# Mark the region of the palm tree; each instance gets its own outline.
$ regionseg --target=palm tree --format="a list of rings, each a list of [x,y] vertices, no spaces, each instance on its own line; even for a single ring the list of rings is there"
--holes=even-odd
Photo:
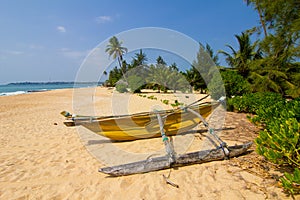
[[[147,79],[148,82],[158,86],[159,93],[162,89],[165,93],[167,90],[167,84],[168,86],[167,78],[166,78],[169,74],[168,68],[164,65],[160,64],[153,65],[153,64],[149,66],[149,71]]]
[[[248,33],[242,32],[242,34],[240,35],[235,35],[235,36],[238,41],[239,46],[239,50],[235,50],[232,46],[228,45],[225,45],[232,51],[231,54],[222,50],[219,51],[219,53],[224,54],[226,57],[226,61],[230,66],[234,68],[245,78],[247,78],[250,72],[250,64],[253,60],[261,58],[261,54],[259,49],[256,49],[257,43],[251,44],[250,37]]]
[[[166,63],[161,56],[157,56],[159,57],[156,59],[156,62],[157,64],[166,65]]]
[[[127,53],[128,49],[126,47],[122,47],[122,42],[119,41],[117,37],[113,36],[114,37],[110,38],[109,43],[106,48],[105,52],[108,52],[109,56],[111,56],[114,58],[112,59],[117,59],[118,61],[119,66],[122,72],[124,78],[125,80],[125,74],[126,72],[122,70],[123,56],[124,53]]]
[[[190,89],[189,84],[184,75],[177,70],[177,68],[172,68],[175,67],[168,66],[161,64],[152,65],[149,67],[147,78],[149,83],[152,83],[152,85],[156,85],[158,87],[159,93],[161,90],[166,93],[168,89],[170,89],[174,91],[175,94],[177,90],[180,90],[185,91]]]
[[[219,60],[218,54],[215,54],[213,50],[209,44],[205,44],[207,45],[205,47],[201,42],[200,45],[204,50],[205,48],[206,53],[208,53],[211,58],[217,67],[218,66],[220,65]]]
[[[148,60],[145,53],[144,54],[141,48],[139,53],[135,53],[135,57],[134,55],[131,66],[133,68],[139,66],[145,65],[147,60]]]
[[[281,63],[281,65],[274,65],[274,59],[267,57],[265,58],[259,59],[252,62],[251,66],[251,70],[249,78],[249,82],[253,84],[252,85],[254,91],[272,91],[278,93],[285,94],[289,95],[293,97],[298,97],[300,94],[300,90],[293,78],[295,77],[290,77],[288,70],[292,68],[293,66],[290,68],[285,64],[286,68],[283,68],[284,63]],[[295,75],[298,73],[294,73]]]
[[[201,95],[207,87],[205,82],[199,71],[194,67],[192,65],[192,68],[187,70],[182,74],[184,75],[186,79],[193,88],[195,90],[200,90]]]

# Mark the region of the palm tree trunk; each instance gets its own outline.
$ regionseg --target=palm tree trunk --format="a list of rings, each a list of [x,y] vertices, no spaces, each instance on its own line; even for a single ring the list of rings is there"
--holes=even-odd
[[[125,74],[125,73],[122,68],[122,57],[118,56],[117,58],[120,68],[121,71],[124,79],[127,84],[128,84]]]
[[[257,5],[257,9],[259,14],[260,21],[263,28],[265,37],[267,37],[268,33],[267,35],[266,25],[262,15],[261,9],[260,9],[259,5]]]

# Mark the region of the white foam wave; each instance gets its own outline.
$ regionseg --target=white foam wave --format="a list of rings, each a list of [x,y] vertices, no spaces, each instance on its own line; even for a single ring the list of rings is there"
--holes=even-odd
[[[13,92],[6,92],[0,93],[0,96],[10,96],[22,94],[29,93],[26,91],[17,91]]]

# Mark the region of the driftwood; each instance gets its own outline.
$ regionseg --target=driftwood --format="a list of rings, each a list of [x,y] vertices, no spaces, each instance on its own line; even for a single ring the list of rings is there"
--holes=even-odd
[[[207,162],[221,160],[225,159],[226,157],[222,148],[207,150],[194,152],[181,155],[176,157],[175,161],[173,162],[168,155],[160,157],[153,158],[146,160],[131,163],[110,167],[100,168],[99,171],[100,172],[108,174],[112,176],[121,176],[140,173],[144,173],[154,171],[187,165],[204,163]],[[227,147],[229,151],[229,158],[235,157],[240,155],[246,152],[251,146],[253,142],[249,142],[241,145],[231,146]]]

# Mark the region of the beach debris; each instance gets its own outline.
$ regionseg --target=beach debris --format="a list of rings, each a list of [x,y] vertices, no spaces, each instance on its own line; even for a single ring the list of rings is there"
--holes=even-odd
[[[163,177],[165,180],[167,184],[169,184],[174,187],[179,188],[179,185],[176,184],[170,180],[169,179],[170,173],[168,177],[167,178],[164,174]]]

